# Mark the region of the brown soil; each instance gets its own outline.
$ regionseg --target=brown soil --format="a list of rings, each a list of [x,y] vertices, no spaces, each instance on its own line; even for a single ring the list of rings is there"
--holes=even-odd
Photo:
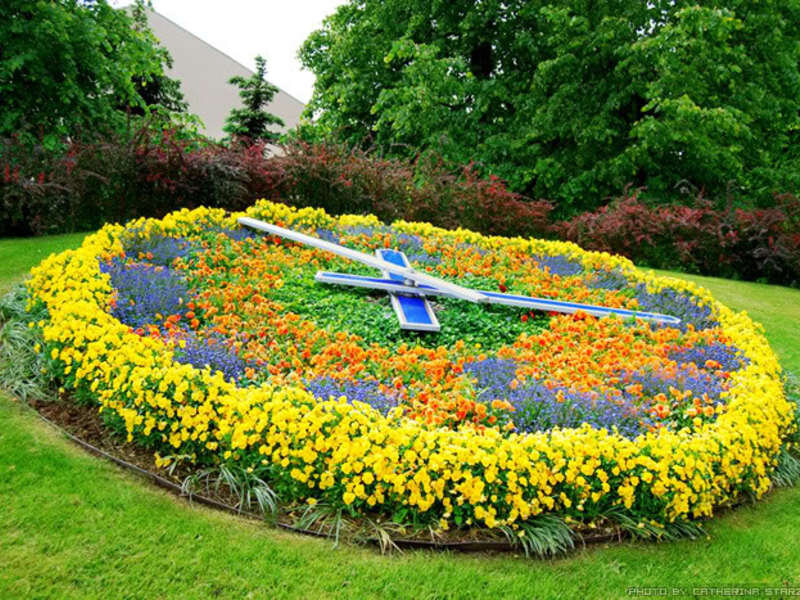
[[[155,469],[153,452],[131,442],[127,442],[119,436],[114,436],[104,424],[95,408],[77,404],[67,399],[57,401],[39,402],[31,402],[32,407],[41,415],[68,433],[96,448],[121,460],[134,465],[148,472],[153,472]],[[177,473],[173,476],[160,469],[158,475],[179,485],[183,479],[189,473]]]
[[[177,469],[171,473],[161,469],[155,472],[154,459],[152,452],[109,432],[95,408],[77,404],[67,398],[56,401],[44,402],[32,402],[31,406],[44,418],[77,439],[73,440],[91,452],[103,454],[121,466],[137,472],[163,487],[181,496],[180,484],[191,472],[189,468]],[[407,537],[400,531],[401,539],[393,538],[398,547],[425,547],[446,548],[469,551],[520,551],[519,547],[512,547],[504,537],[490,537],[485,530],[461,530],[443,533],[435,538],[423,532]],[[193,495],[192,500],[224,510],[241,514],[248,517],[262,519],[258,514],[236,510],[237,498],[222,488],[219,492],[206,495]],[[330,528],[324,525],[313,530],[301,529],[295,526],[303,507],[284,507],[274,523],[279,527],[305,534],[328,537],[331,532]],[[581,537],[583,544],[615,541],[627,536],[615,528],[609,527],[583,531]],[[358,535],[358,541],[365,541],[363,537]],[[366,541],[377,543],[373,538]]]

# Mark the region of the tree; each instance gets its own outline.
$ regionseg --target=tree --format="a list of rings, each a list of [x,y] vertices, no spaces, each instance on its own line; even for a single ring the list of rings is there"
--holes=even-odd
[[[165,80],[164,66],[170,58],[167,51],[160,47],[148,28],[125,11],[112,8],[106,0],[3,0],[0,7],[0,135],[14,135],[43,143],[47,147],[55,147],[68,136],[93,137],[124,129],[131,112],[145,112],[148,107],[146,86],[159,81],[164,92],[149,101],[158,102],[177,98],[175,86]],[[134,13],[145,10],[142,0],[138,0]]]
[[[232,138],[247,138],[251,140],[261,139],[269,142],[276,141],[279,134],[268,129],[272,125],[284,126],[284,122],[278,117],[265,110],[279,89],[266,80],[266,60],[261,56],[256,56],[256,71],[251,77],[233,76],[228,82],[239,87],[239,94],[243,103],[242,107],[232,109],[223,128]]]
[[[164,47],[157,46],[162,53],[161,65],[163,70],[134,76],[133,80],[136,91],[142,99],[144,107],[136,106],[130,110],[135,114],[143,115],[150,110],[157,108],[162,109],[170,113],[185,113],[188,107],[181,90],[180,81],[170,78],[163,71],[173,66],[172,57]],[[158,45],[149,28],[146,9],[148,7],[143,0],[137,0],[132,7],[131,14],[133,21],[133,27],[147,36],[151,37],[154,44]]]
[[[500,0],[437,2],[430,0],[351,0],[324,21],[322,28],[310,35],[299,52],[302,63],[316,75],[315,89],[306,114],[315,118],[317,132],[363,147],[377,145],[398,156],[433,150],[458,163],[476,162],[484,171],[505,178],[517,192],[558,200],[562,214],[594,206],[631,182],[648,187],[652,195],[670,198],[678,182],[687,181],[710,194],[769,197],[772,191],[800,190],[800,162],[790,140],[800,130],[800,0],[723,0],[710,7],[692,0],[652,0],[646,3],[623,0]]]

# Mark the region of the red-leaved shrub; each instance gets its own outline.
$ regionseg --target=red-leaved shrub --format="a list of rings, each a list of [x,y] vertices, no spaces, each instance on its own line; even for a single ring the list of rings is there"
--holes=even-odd
[[[106,222],[121,222],[140,216],[161,216],[172,210],[203,205],[242,208],[249,203],[249,176],[244,153],[233,153],[221,146],[184,140],[169,131],[159,133],[142,130],[135,135],[86,144],[76,141],[70,144],[65,153],[58,155],[45,152],[38,148],[19,147],[13,139],[0,140],[0,168],[6,166],[19,176],[0,180],[0,235],[24,235],[96,229]]]
[[[395,220],[426,221],[445,228],[461,227],[502,236],[555,237],[571,240],[585,248],[621,254],[645,266],[794,285],[800,282],[800,202],[792,195],[777,196],[774,205],[768,209],[716,208],[700,196],[692,204],[654,205],[641,201],[640,190],[625,194],[607,206],[560,222],[551,222],[552,203],[542,200],[531,200],[513,192],[497,177],[480,178],[471,164],[457,169],[436,157],[426,156],[406,161],[385,158],[336,144],[291,142],[274,154],[263,144],[238,143],[228,146],[181,136],[180,132],[142,129],[128,136],[87,144],[75,140],[61,155],[19,146],[13,138],[0,141],[0,235],[24,235],[96,229],[106,222],[122,222],[140,216],[159,217],[177,208],[207,206],[239,211],[261,197],[296,205],[321,207],[334,214],[349,213],[374,214],[387,223]]]
[[[572,241],[587,249],[610,252],[623,255],[642,265],[658,268],[675,269],[704,274],[795,285],[800,281],[800,202],[792,195],[776,196],[774,205],[766,209],[715,208],[700,196],[692,206],[680,205],[649,206],[639,199],[637,190],[594,212],[588,212],[553,225],[550,229],[558,236]]]
[[[0,168],[7,172],[0,182],[0,235],[24,235],[94,229],[106,222],[121,222],[140,216],[159,217],[174,209],[204,205],[240,211],[258,198],[280,200],[296,206],[319,206],[334,214],[349,213],[373,213],[386,222],[398,219],[426,221],[451,229],[460,226],[495,234],[543,235],[546,231],[550,203],[532,202],[512,192],[498,178],[479,179],[470,165],[461,169],[450,168],[439,160],[430,158],[407,161],[387,159],[334,144],[290,143],[272,154],[263,143],[224,145],[202,140],[184,139],[171,130],[156,132],[144,128],[131,135],[88,144],[75,141],[60,155],[19,147],[13,139],[0,140]]]
[[[548,227],[548,217],[553,205],[544,201],[531,201],[511,191],[497,178],[481,179],[471,165],[458,169],[449,167],[436,157],[421,157],[411,161],[386,159],[358,150],[350,150],[338,144],[311,144],[295,142],[283,147],[283,154],[269,159],[285,177],[279,185],[279,197],[290,204],[302,206],[319,206],[334,214],[349,213],[374,214],[387,223],[398,219],[429,222],[445,228],[462,227],[497,235],[545,235]]]

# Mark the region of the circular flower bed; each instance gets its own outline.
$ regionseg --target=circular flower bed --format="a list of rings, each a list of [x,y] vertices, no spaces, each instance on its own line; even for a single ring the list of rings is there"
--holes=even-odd
[[[427,529],[498,528],[521,539],[544,517],[556,516],[577,528],[612,523],[657,534],[681,526],[747,494],[759,496],[768,491],[783,439],[794,429],[793,406],[784,396],[778,362],[758,328],[743,314],[735,314],[689,283],[638,272],[627,259],[584,251],[569,243],[487,237],[468,231],[445,231],[426,224],[399,222],[387,227],[373,217],[343,216],[260,201],[245,214],[369,252],[384,247],[401,249],[415,267],[471,287],[666,313],[681,318],[680,327],[658,326],[641,320],[533,313],[510,307],[480,306],[454,299],[435,299],[441,333],[419,334],[401,331],[385,294],[315,284],[317,269],[376,275],[370,269],[314,249],[239,228],[235,216],[216,210],[179,211],[164,218],[103,227],[77,250],[50,257],[32,272],[30,309],[47,315],[32,325],[41,328],[50,371],[81,401],[97,405],[106,424],[154,451],[159,468],[178,460],[199,469],[226,465],[266,485],[285,503],[322,504],[352,515],[376,515]]]

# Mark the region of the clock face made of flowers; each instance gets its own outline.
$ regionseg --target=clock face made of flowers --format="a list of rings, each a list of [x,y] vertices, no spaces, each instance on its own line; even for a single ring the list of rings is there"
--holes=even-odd
[[[765,494],[785,435],[792,430],[793,407],[782,391],[779,364],[763,336],[746,315],[734,313],[691,284],[639,272],[626,259],[583,251],[568,243],[487,237],[468,231],[447,231],[419,223],[381,224],[375,217],[340,216],[261,201],[244,214],[293,228],[285,235],[311,237],[311,246],[238,227],[236,218],[214,208],[177,212],[162,219],[106,226],[77,249],[49,258],[31,274],[32,305],[47,309],[39,322],[48,366],[64,385],[100,407],[103,420],[164,457],[189,456],[198,467],[230,463],[267,478],[287,501],[313,499],[362,510],[408,511],[424,523],[511,525],[548,510],[586,522],[610,509],[633,511],[627,516],[661,524],[708,514],[745,493]],[[432,304],[439,332],[403,331],[394,317],[387,294],[417,299],[417,309],[401,307],[407,324],[420,325]],[[607,318],[604,311],[634,311],[639,318]],[[357,262],[340,258],[358,248]]]
[[[444,295],[472,302],[498,304],[559,313],[573,314],[579,311],[598,317],[614,315],[624,318],[639,318],[659,323],[675,325],[681,324],[679,318],[658,313],[612,308],[580,303],[551,300],[484,290],[474,290],[413,270],[403,252],[390,249],[376,249],[376,257],[337,244],[249,217],[240,217],[239,224],[336,254],[381,270],[383,278],[319,271],[314,278],[318,282],[386,291],[390,294],[393,308],[402,330],[439,332],[440,325],[426,296]]]

